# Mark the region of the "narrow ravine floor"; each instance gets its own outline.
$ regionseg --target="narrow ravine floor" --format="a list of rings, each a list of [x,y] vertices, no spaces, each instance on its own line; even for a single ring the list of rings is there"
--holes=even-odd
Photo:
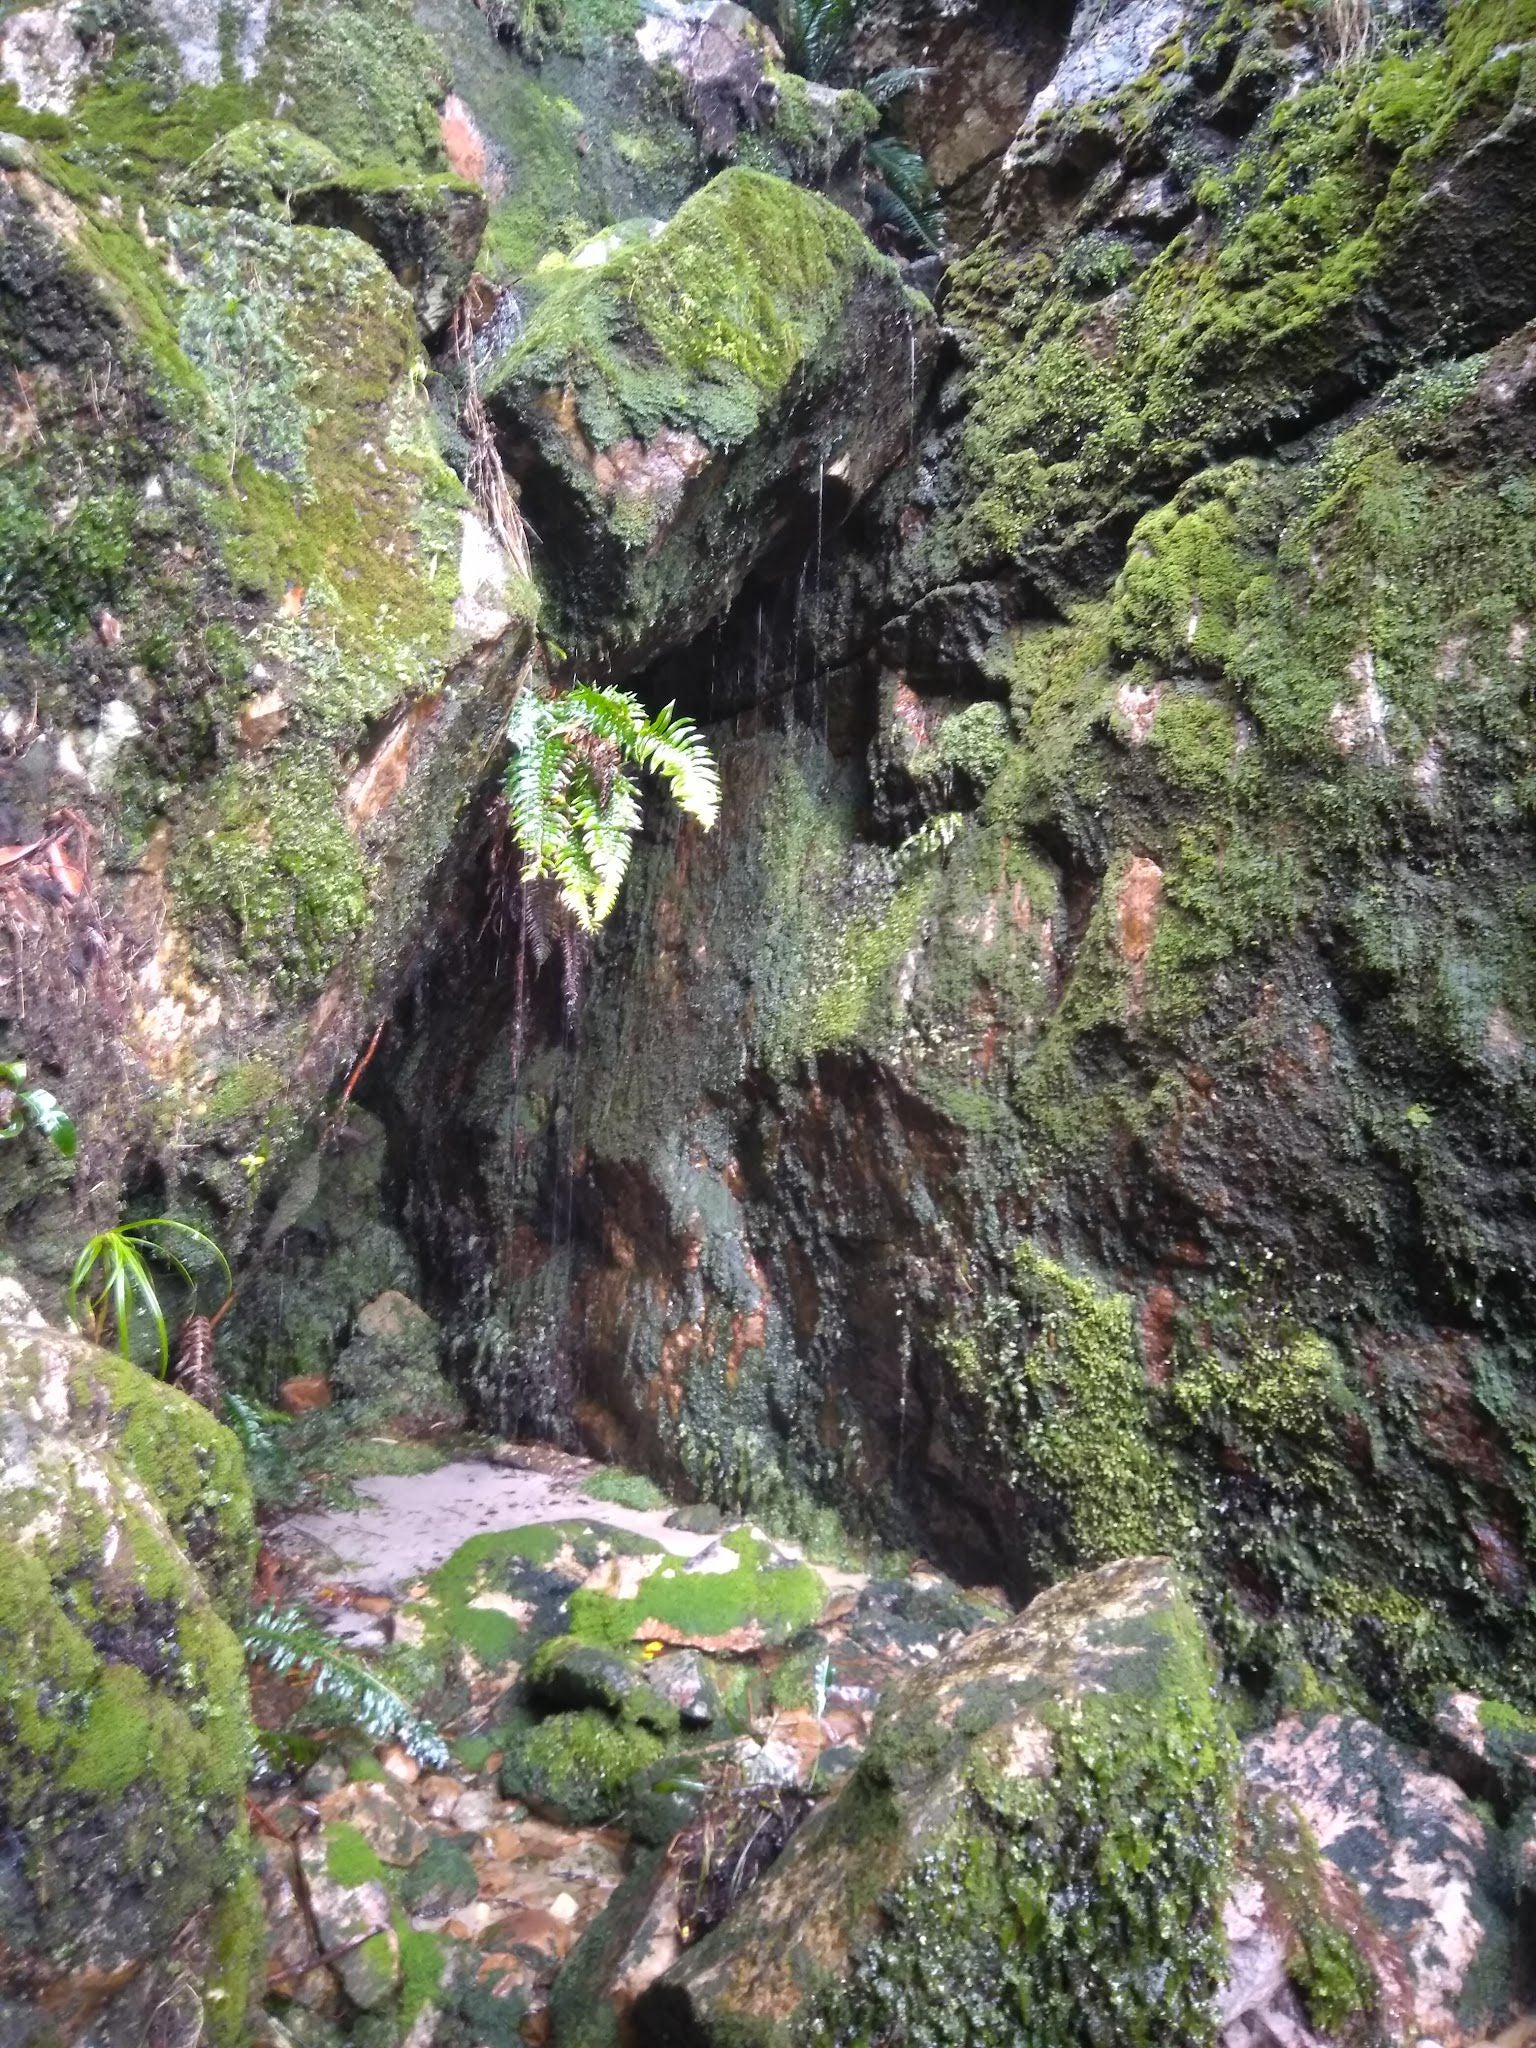
[[[400,1745],[322,1731],[311,1758],[290,1733],[317,1720],[302,1684],[257,1677],[257,1719],[289,1742],[292,1767],[275,1771],[254,1806],[270,1932],[268,2048],[300,2048],[318,2024],[388,2007],[407,2023],[450,1996],[477,2036],[539,2044],[553,2039],[547,2000],[564,1961],[640,1857],[666,1847],[664,1939],[648,1934],[650,1973],[666,1967],[691,1919],[729,1906],[689,1879],[690,1833],[702,1805],[708,1827],[775,1845],[855,1763],[886,1685],[995,1613],[922,1568],[888,1579],[807,1561],[797,1548],[707,1510],[626,1506],[585,1492],[603,1468],[540,1446],[513,1446],[422,1474],[358,1480],[361,1506],[291,1514],[266,1532],[269,1592],[303,1605],[431,1717],[449,1749],[446,1763],[426,1768]],[[551,1678],[540,1644],[574,1652]]]

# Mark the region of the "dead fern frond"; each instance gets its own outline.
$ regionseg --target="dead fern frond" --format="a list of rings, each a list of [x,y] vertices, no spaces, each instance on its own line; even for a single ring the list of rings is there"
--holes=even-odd
[[[211,1317],[195,1313],[183,1322],[172,1377],[174,1384],[214,1414],[218,1413],[222,1404],[222,1390],[214,1362],[215,1346],[214,1326]]]

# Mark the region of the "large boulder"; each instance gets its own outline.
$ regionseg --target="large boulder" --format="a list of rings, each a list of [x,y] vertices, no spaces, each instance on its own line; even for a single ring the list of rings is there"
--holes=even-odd
[[[623,672],[690,638],[727,608],[750,572],[782,537],[804,542],[839,519],[908,448],[937,340],[933,315],[846,214],[822,198],[762,173],[733,169],[692,197],[660,232],[627,238],[605,261],[556,271],[524,335],[486,371],[486,393],[564,612],[567,643]]]
[[[692,1947],[637,2003],[634,2020],[644,2042],[774,2047],[792,2040],[898,2039],[915,2048],[950,2040],[962,2014],[971,2039],[1014,2039],[1022,2012],[1041,2041],[1155,2038],[1166,2044],[1203,2041],[1223,1962],[1219,1932],[1234,1749],[1212,1687],[1204,1636],[1172,1569],[1159,1560],[1130,1560],[1064,1583],[1041,1596],[1020,1619],[976,1634],[887,1697],[866,1753],[844,1791],[797,1834],[779,1863],[716,1930]]]
[[[1505,2018],[1517,1960],[1499,1832],[1460,1788],[1371,1724],[1353,1715],[1289,1716],[1244,1746],[1243,1771],[1256,1801],[1251,1872],[1271,1911],[1290,1921],[1289,1972],[1320,2031],[1333,2032],[1358,2015],[1370,2015],[1391,2038],[1458,2038],[1463,2027],[1482,2023],[1491,2034]],[[1229,2048],[1265,2042],[1249,2011],[1231,2013]],[[1311,1852],[1311,1901],[1297,1881]],[[1232,1941],[1234,1959],[1243,1958],[1243,1940]],[[1235,1892],[1239,1915],[1253,1911]],[[1244,1972],[1235,1968],[1229,1986],[1229,1995]]]
[[[261,1954],[261,1908],[249,1866],[244,1803],[251,1741],[243,1653],[227,1619],[245,1595],[255,1555],[250,1494],[235,1440],[198,1405],[123,1360],[41,1326],[0,1325],[0,2005],[0,2038],[10,2043],[151,2038],[154,2016],[172,2005],[200,2007],[210,2043],[242,2043],[253,1971]]]

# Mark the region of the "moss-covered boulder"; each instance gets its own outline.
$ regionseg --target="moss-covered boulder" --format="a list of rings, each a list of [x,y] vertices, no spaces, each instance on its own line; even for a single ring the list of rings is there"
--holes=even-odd
[[[1204,1634],[1168,1566],[1135,1560],[1060,1585],[1013,1623],[978,1633],[883,1701],[868,1750],[845,1790],[801,1830],[770,1874],[639,2001],[634,2018],[642,2040],[762,2044],[899,2038],[917,2048],[957,2038],[1003,2043],[1024,2038],[1057,2044],[1140,2038],[1194,2044],[1208,2040],[1210,2001],[1221,1979],[1220,1910],[1229,1858],[1233,1743],[1213,1694]]]
[[[295,217],[305,223],[344,230],[376,249],[394,276],[410,292],[422,333],[430,339],[441,334],[472,274],[488,214],[488,202],[478,185],[450,175],[405,179],[388,171],[354,173],[312,185],[295,203]]]
[[[555,272],[526,332],[486,373],[487,398],[523,482],[529,515],[544,541],[569,640],[624,670],[689,637],[722,612],[777,539],[841,517],[905,449],[927,378],[936,332],[931,311],[839,208],[778,178],[732,169],[690,199],[658,235],[627,242],[603,264]]]
[[[267,1170],[340,1066],[360,1051],[420,914],[420,886],[448,843],[477,758],[494,742],[528,645],[532,594],[522,595],[438,445],[413,291],[430,325],[468,268],[484,203],[448,175],[431,100],[442,79],[402,0],[255,10],[273,33],[247,60],[213,42],[212,74],[177,41],[196,10],[131,3],[115,11],[64,103],[35,108],[0,81],[0,353],[7,396],[0,407],[0,666],[6,717],[22,721],[0,777],[12,843],[29,845],[64,807],[82,818],[69,887],[38,895],[25,979],[0,995],[22,1054],[46,1066],[79,1116],[94,1183],[110,1190],[130,1143],[154,1155],[173,1201],[181,1163],[199,1154],[197,1205],[232,1248]],[[346,225],[310,226],[293,218],[305,191],[361,194]],[[67,1270],[43,1204],[29,1220],[38,1271]],[[9,1158],[0,1207],[14,1214],[40,1192],[24,1162]],[[402,289],[368,239],[411,281]]]
[[[92,1345],[40,1327],[0,1327],[0,1839],[6,1846],[0,1892],[0,2036],[44,2044],[81,2038],[130,2039],[176,2000],[200,2007],[209,2041],[234,2047],[246,2039],[246,2005],[260,1981],[261,1912],[249,1866],[244,1802],[251,1743],[243,1652],[229,1624],[247,1592],[256,1547],[250,1496],[236,1442],[196,1403]]]

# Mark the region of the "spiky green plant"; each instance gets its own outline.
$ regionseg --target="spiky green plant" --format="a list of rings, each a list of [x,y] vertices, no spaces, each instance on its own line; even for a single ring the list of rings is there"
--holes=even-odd
[[[942,203],[926,163],[918,152],[890,135],[871,141],[866,150],[866,161],[878,180],[871,194],[876,217],[928,250],[937,252],[945,230]]]
[[[845,54],[860,8],[860,0],[779,0],[773,15],[790,66],[812,80],[825,81]]]
[[[76,1151],[76,1132],[72,1118],[50,1091],[35,1086],[25,1087],[28,1069],[24,1061],[0,1061],[0,1141],[13,1139],[29,1128],[35,1129],[63,1158],[72,1159]]]
[[[924,85],[936,74],[935,67],[903,65],[888,68],[859,81],[857,90],[878,108],[886,108],[908,92]]]
[[[152,1218],[112,1227],[91,1237],[76,1259],[67,1295],[67,1309],[72,1318],[86,1326],[97,1342],[103,1342],[109,1329],[115,1331],[117,1348],[124,1358],[132,1359],[131,1322],[135,1304],[147,1314],[156,1338],[160,1356],[160,1373],[163,1378],[169,1366],[169,1341],[165,1317],[149,1264],[155,1260],[177,1271],[196,1295],[197,1279],[185,1262],[153,1233],[174,1232],[212,1254],[230,1284],[230,1267],[217,1243],[194,1226],[169,1218]]]
[[[307,1675],[313,1697],[375,1742],[397,1741],[407,1752],[429,1768],[443,1768],[450,1760],[448,1746],[434,1728],[420,1717],[399,1693],[357,1659],[347,1654],[299,1608],[268,1605],[247,1622],[241,1636],[248,1659],[263,1663],[277,1677],[294,1670]]]
[[[680,807],[708,830],[719,816],[720,784],[714,760],[697,729],[669,706],[651,715],[634,695],[616,689],[580,684],[548,700],[527,692],[515,706],[507,731],[513,750],[505,782],[511,828],[523,857],[525,879],[552,877],[581,929],[593,933],[612,911],[630,861],[633,839],[641,821],[640,790],[630,770],[651,770],[663,778]]]

